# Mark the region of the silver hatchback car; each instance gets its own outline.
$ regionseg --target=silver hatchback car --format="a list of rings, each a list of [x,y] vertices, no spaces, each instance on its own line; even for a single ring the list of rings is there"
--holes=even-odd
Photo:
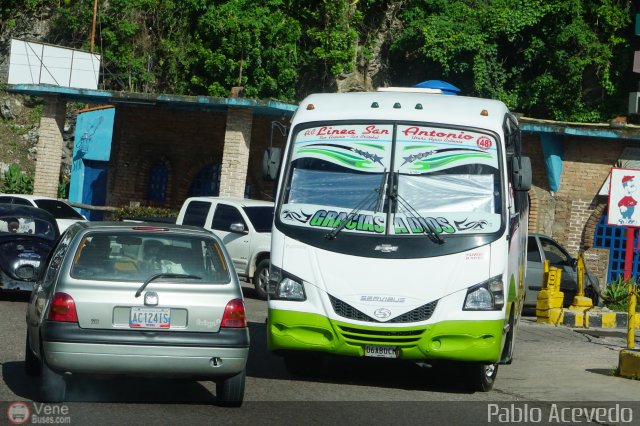
[[[249,348],[249,336],[241,287],[231,261],[222,243],[215,235],[196,227],[118,222],[79,222],[71,226],[55,247],[32,293],[27,312],[27,328],[25,367],[27,374],[42,376],[42,399],[46,401],[63,401],[70,374],[175,377],[216,381],[216,398],[222,405],[239,406],[243,402],[246,364]]]

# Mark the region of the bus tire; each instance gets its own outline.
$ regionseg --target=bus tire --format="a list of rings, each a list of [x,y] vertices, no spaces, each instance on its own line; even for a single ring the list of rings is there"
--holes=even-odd
[[[498,370],[498,363],[474,363],[469,365],[466,374],[467,387],[472,391],[487,392],[491,391],[494,385]]]
[[[513,354],[515,343],[515,315],[512,309],[509,320],[509,330],[507,333],[503,350],[501,357],[500,364],[511,364],[513,358]]]

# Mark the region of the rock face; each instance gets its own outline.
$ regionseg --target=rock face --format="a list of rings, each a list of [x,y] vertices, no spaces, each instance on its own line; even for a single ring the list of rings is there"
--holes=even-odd
[[[7,97],[2,100],[0,107],[0,114],[4,119],[8,120],[12,120],[18,117],[22,113],[24,106],[18,98],[14,97]]]
[[[388,4],[387,9],[377,22],[370,26],[371,30],[363,36],[370,40],[367,44],[368,55],[362,55],[362,46],[355,46],[358,51],[355,67],[353,72],[339,77],[336,81],[337,92],[366,91],[372,91],[378,88],[387,86],[389,79],[388,60],[389,48],[395,35],[401,27],[402,23],[397,16],[404,6],[405,1],[395,1]]]
[[[50,18],[51,8],[43,7],[37,15],[30,15],[24,14],[18,17],[14,26],[2,28],[5,30],[0,35],[0,82],[6,82],[8,77],[11,41],[11,39],[15,39],[40,42],[46,42],[46,37],[49,32],[50,26]]]

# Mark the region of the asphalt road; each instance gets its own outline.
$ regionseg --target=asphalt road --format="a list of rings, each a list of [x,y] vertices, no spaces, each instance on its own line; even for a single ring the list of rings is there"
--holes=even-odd
[[[336,423],[367,424],[390,421],[402,424],[430,418],[430,424],[486,424],[490,417],[487,413],[509,407],[522,408],[541,405],[547,409],[557,402],[573,401],[578,404],[599,406],[626,403],[635,420],[640,421],[640,381],[614,377],[619,351],[626,346],[625,330],[591,330],[587,333],[567,328],[536,324],[534,318],[524,318],[518,329],[515,359],[511,365],[500,366],[494,391],[487,393],[471,393],[464,388],[455,370],[444,370],[408,363],[355,359],[334,361],[328,370],[308,378],[294,378],[287,373],[280,358],[266,351],[266,302],[255,300],[251,287],[245,287],[252,346],[247,368],[245,403],[239,410],[215,406],[215,385],[205,382],[123,378],[117,379],[87,379],[76,382],[67,403],[43,405],[33,402],[38,392],[38,380],[24,375],[23,368],[26,298],[14,297],[0,294],[0,359],[2,380],[0,384],[0,424],[8,424],[6,413],[12,402],[24,401],[31,411],[31,420],[79,424],[250,424],[332,424]],[[640,333],[637,333],[637,347],[640,347]]]

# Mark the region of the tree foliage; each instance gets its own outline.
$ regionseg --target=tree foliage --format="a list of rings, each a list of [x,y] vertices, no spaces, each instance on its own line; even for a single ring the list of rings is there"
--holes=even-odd
[[[228,96],[232,86],[244,86],[245,96],[296,102],[310,92],[335,90],[339,79],[350,73],[368,72],[364,64],[371,60],[379,62],[377,81],[393,85],[409,85],[428,79],[444,79],[460,87],[465,94],[501,99],[512,109],[534,117],[587,122],[606,119],[625,110],[627,92],[635,90],[631,67],[633,2],[627,0],[363,0],[137,0],[99,0],[95,48],[101,54],[104,68],[102,81],[105,89],[192,95]],[[89,50],[94,0],[3,0],[0,11],[4,28],[13,25],[21,15],[47,10],[52,26],[46,42]]]
[[[435,69],[445,78],[475,95],[501,99],[510,107],[536,117],[576,121],[598,121],[616,111],[609,102],[619,102],[624,109],[631,64],[629,51],[631,15],[631,2],[611,0],[500,0],[481,2],[466,0],[416,0],[405,10],[403,18],[408,24],[395,42],[394,50],[412,52],[429,69]]]

